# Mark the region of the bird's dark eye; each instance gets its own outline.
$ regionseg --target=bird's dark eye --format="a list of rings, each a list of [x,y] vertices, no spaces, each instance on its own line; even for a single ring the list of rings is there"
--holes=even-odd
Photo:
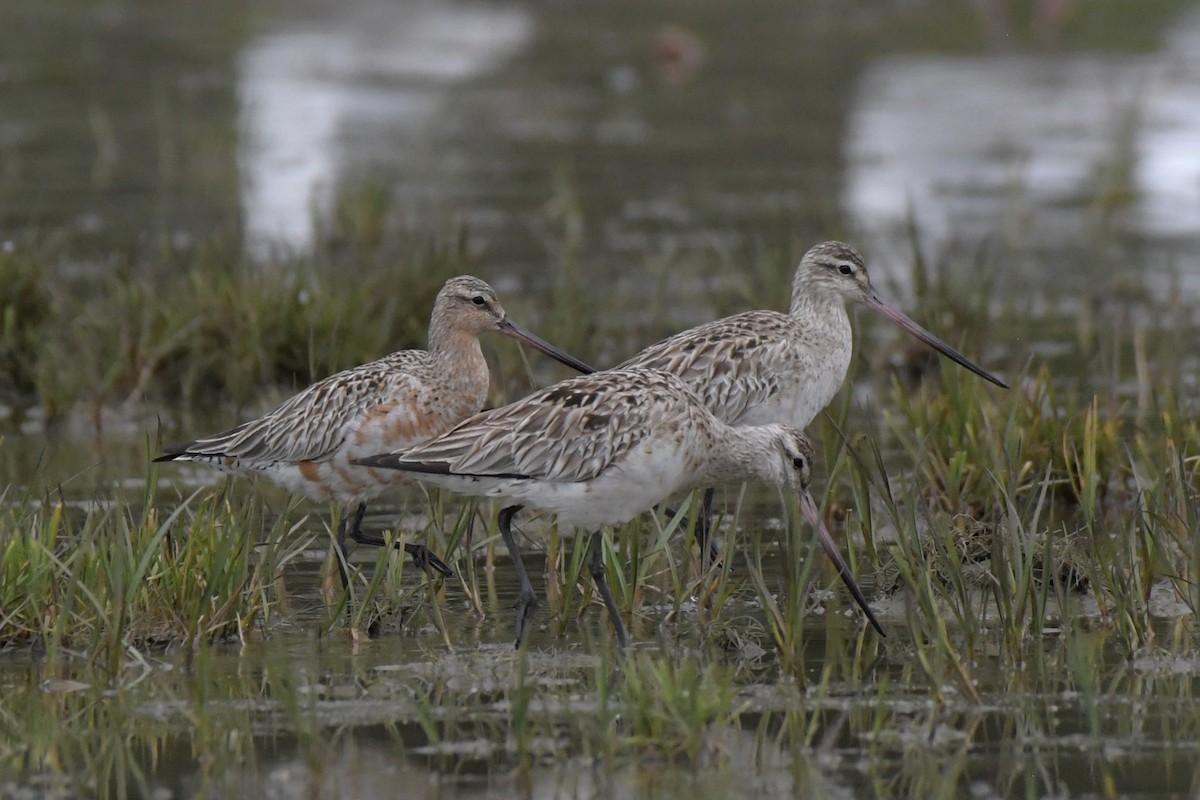
[[[805,465],[805,460],[801,457],[794,457],[792,460],[794,467],[798,469],[804,469]]]
[[[845,264],[839,265],[839,272],[843,275],[848,276],[852,274],[853,270],[852,266]]]
[[[486,301],[484,297],[480,295],[478,295],[472,298],[472,302],[476,305],[480,306],[485,305]]]

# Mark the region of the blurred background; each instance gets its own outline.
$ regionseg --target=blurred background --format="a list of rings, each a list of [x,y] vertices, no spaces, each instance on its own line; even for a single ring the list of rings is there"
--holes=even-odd
[[[732,2],[365,0],[248,1],[240,0],[7,0],[0,8],[0,239],[37,231],[62,237],[83,265],[103,264],[103,253],[147,238],[185,247],[208,236],[237,234],[252,260],[305,253],[341,195],[374,186],[417,227],[456,228],[491,276],[536,276],[567,250],[595,280],[636,286],[648,260],[671,264],[700,281],[738,280],[739,265],[753,249],[845,237],[869,253],[875,274],[904,278],[916,240],[928,254],[995,252],[1006,293],[1038,289],[1066,299],[1101,285],[1122,286],[1130,270],[1151,293],[1200,290],[1200,5],[1182,0],[764,0]]]

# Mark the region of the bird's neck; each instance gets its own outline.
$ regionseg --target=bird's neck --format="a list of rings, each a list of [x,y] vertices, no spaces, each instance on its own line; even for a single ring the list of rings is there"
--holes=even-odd
[[[722,426],[720,440],[710,451],[705,485],[715,485],[724,483],[750,481],[777,484],[782,480],[780,460],[773,455],[779,450],[777,442],[782,432],[780,426],[772,424],[752,426]]]
[[[809,347],[817,347],[822,351],[830,346],[845,347],[845,355],[848,362],[850,344],[852,337],[851,325],[844,298],[839,294],[823,290],[819,287],[798,285],[793,291],[789,314],[793,321],[804,333]]]
[[[837,293],[809,283],[801,279],[796,281],[793,286],[789,311],[790,315],[794,317],[829,318],[847,318],[844,298]]]
[[[475,371],[487,369],[480,345],[478,334],[453,325],[435,313],[430,323],[428,338],[428,350],[434,361],[447,362],[447,367],[465,362]]]

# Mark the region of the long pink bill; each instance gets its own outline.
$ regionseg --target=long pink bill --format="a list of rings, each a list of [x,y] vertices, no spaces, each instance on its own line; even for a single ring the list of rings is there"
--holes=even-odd
[[[944,341],[922,327],[902,312],[879,297],[872,288],[867,294],[864,304],[926,344],[932,347],[955,362],[994,384],[1003,388],[1009,388],[1007,384],[993,374],[976,364]]]
[[[883,628],[875,616],[843,557],[823,521],[809,492],[803,490],[800,494],[800,507],[807,520],[817,530],[818,540],[837,570],[843,582],[880,636],[886,637]]]
[[[596,371],[593,367],[575,358],[569,354],[518,325],[506,316],[498,323],[499,331],[504,334],[528,345],[548,356],[584,374],[589,374]]]

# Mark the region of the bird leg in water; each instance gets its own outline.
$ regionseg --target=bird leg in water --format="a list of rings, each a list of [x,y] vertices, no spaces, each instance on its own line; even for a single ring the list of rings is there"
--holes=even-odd
[[[349,590],[349,576],[347,570],[347,558],[345,545],[346,537],[346,531],[350,517],[343,515],[339,522],[335,540],[335,551],[334,556],[341,582],[343,591]],[[359,507],[365,512],[365,505]]]
[[[694,533],[695,539],[701,554],[701,569],[705,572],[713,564],[720,565],[720,549],[718,545],[711,537],[713,522],[712,506],[716,489],[710,488],[703,493],[700,510]],[[679,522],[680,526],[685,529],[691,525],[688,517],[682,516]],[[669,507],[664,507],[667,516],[676,517],[679,511]]]
[[[387,541],[382,537],[365,533],[361,527],[366,509],[366,503],[359,503],[352,518],[344,517],[339,524],[337,539],[339,551],[339,568],[344,590],[348,585],[348,577],[345,566],[345,545],[347,536],[358,544],[377,547],[387,546]],[[393,546],[403,550],[411,556],[415,565],[423,571],[434,570],[446,577],[453,577],[454,571],[423,544],[405,543],[396,542]]]
[[[503,508],[498,517],[498,524],[501,535],[516,569],[520,586],[520,591],[516,605],[517,614],[515,647],[519,648],[523,639],[525,626],[537,607],[538,601],[530,582],[521,556],[511,531],[511,520],[524,506],[518,505]]]
[[[592,536],[588,566],[594,581],[607,609],[621,648],[629,647],[629,637],[606,579],[603,558],[603,536],[601,531],[597,531]]]
[[[712,565],[719,563],[719,547],[711,536],[714,518],[713,513],[713,503],[716,489],[711,487],[704,490],[695,530],[695,539],[700,551],[702,570],[706,571]]]

